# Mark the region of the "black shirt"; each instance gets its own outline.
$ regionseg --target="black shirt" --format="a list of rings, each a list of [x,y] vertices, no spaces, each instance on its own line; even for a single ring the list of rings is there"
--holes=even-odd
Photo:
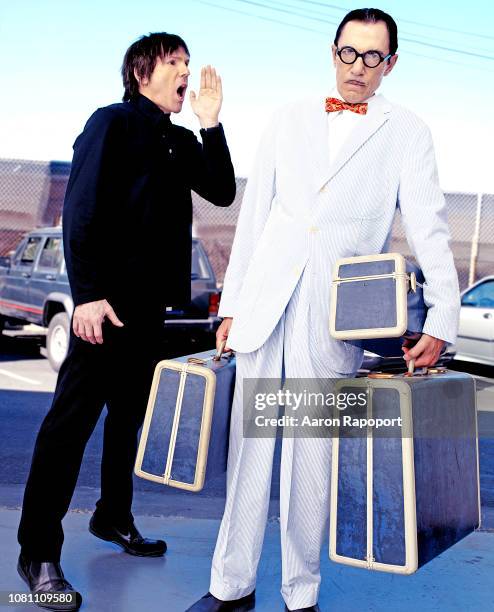
[[[184,304],[190,301],[192,203],[191,189],[217,206],[230,206],[235,196],[235,181],[234,172],[222,126],[201,131],[202,147],[191,130],[171,124],[170,117],[144,95],[130,101],[101,108],[92,115],[74,144],[74,156],[64,204],[63,219],[64,248],[67,270],[75,305],[106,298],[112,306],[131,303]]]

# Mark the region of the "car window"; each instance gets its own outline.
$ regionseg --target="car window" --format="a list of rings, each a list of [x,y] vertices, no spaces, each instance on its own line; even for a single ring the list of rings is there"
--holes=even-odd
[[[462,299],[462,305],[465,306],[488,308],[494,308],[494,280],[486,281],[475,287],[464,295]]]
[[[192,255],[191,278],[194,279],[210,279],[209,269],[203,253],[201,249],[197,244],[193,243],[192,248]]]
[[[30,237],[26,242],[25,246],[19,254],[15,262],[16,264],[25,265],[32,265],[35,259],[39,245],[41,241],[41,237]]]
[[[48,237],[44,245],[40,257],[38,265],[39,267],[55,269],[58,269],[62,259],[61,241],[61,237]]]
[[[19,263],[19,261],[20,255],[23,250],[25,245],[25,241],[21,241],[16,248],[11,258],[13,262],[18,263]]]

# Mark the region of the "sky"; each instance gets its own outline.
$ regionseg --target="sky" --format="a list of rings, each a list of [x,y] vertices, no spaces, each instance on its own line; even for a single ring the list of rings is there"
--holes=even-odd
[[[160,30],[182,35],[191,53],[190,89],[197,89],[201,65],[213,64],[220,73],[224,83],[224,100],[220,120],[224,124],[237,176],[248,176],[260,135],[273,113],[288,100],[317,95],[323,100],[335,83],[330,48],[339,21],[349,9],[362,8],[361,2],[333,0],[334,4],[319,0],[97,0],[0,0],[0,158],[51,160],[71,160],[73,142],[91,113],[97,108],[121,100],[122,92],[120,68],[126,48],[141,35]],[[382,1],[374,5],[392,14],[399,26],[399,60],[393,72],[383,80],[380,90],[389,100],[404,105],[422,117],[431,128],[435,145],[441,185],[445,190],[494,192],[493,152],[494,148],[494,3],[490,0],[418,0],[410,1]],[[171,120],[199,132],[198,122],[186,100],[182,112]]]

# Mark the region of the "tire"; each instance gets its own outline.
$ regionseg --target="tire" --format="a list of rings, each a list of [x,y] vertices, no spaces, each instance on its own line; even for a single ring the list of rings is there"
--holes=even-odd
[[[58,372],[67,354],[70,334],[70,321],[68,316],[64,311],[55,315],[51,320],[49,324],[46,340],[46,346],[47,356],[51,366],[56,372]]]

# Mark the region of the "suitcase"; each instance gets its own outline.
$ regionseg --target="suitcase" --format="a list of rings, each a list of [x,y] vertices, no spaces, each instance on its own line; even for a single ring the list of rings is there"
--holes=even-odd
[[[330,333],[335,339],[348,341],[376,354],[384,356],[402,355],[400,339],[404,336],[412,337],[422,332],[427,310],[424,303],[422,286],[424,279],[421,270],[398,253],[386,253],[377,255],[344,258],[337,261],[334,270],[331,293],[330,322]]]
[[[395,419],[401,416],[403,423],[389,421],[389,429],[360,430],[356,427],[340,427],[333,440],[330,524],[330,558],[336,562],[369,569],[405,574],[410,574],[480,526],[480,499],[475,381],[469,374],[432,369],[432,374],[411,377],[376,374],[374,378],[360,378],[339,382],[339,392],[367,392],[367,402],[360,415],[354,412],[355,418]]]
[[[227,461],[231,404],[233,397],[235,378],[235,359],[232,354],[226,354],[215,360],[215,352],[208,351],[196,354],[159,362],[156,367],[136,458],[135,473],[139,477],[170,486],[196,492],[202,489],[205,482],[225,472]]]

